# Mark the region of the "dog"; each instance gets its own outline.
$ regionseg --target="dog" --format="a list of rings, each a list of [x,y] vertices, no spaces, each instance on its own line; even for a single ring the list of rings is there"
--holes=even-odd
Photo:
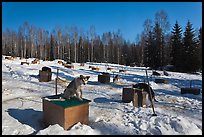
[[[78,99],[82,101],[83,100],[82,98],[82,94],[81,85],[86,85],[86,82],[87,84],[89,77],[90,79],[90,76],[86,76],[80,75],[80,76],[73,79],[69,84],[64,91],[65,92],[61,94],[62,98],[67,99],[69,99],[73,97],[77,97]]]
[[[114,83],[119,81],[120,78],[119,75],[115,75],[115,78],[114,76],[113,81]]]
[[[144,83],[138,83],[134,85],[133,84],[133,88],[141,89],[142,90],[146,92],[147,92],[149,99],[151,102],[150,93],[151,93],[152,98],[155,102],[159,102],[155,99],[155,94],[153,90],[148,84]]]
[[[163,73],[165,76],[169,76],[169,74],[165,71],[163,71]]]
[[[162,75],[161,74],[155,71],[154,72],[153,70],[152,75],[158,76]]]

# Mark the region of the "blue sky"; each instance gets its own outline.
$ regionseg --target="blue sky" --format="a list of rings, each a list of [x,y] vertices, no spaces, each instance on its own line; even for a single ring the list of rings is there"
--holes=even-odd
[[[93,25],[95,26],[96,33],[100,35],[104,32],[121,30],[123,36],[126,40],[135,41],[137,34],[141,33],[143,29],[143,25],[144,21],[148,18],[154,20],[156,11],[165,10],[168,14],[169,20],[172,28],[176,21],[177,20],[184,30],[188,20],[190,20],[194,28],[199,28],[202,24],[202,2],[2,2],[2,27],[3,31],[7,28],[14,30],[18,30],[19,26],[23,24],[25,20],[31,25],[43,28],[50,31],[56,26],[63,26],[61,27],[76,25],[79,29],[82,28],[85,32],[89,31],[90,26]]]

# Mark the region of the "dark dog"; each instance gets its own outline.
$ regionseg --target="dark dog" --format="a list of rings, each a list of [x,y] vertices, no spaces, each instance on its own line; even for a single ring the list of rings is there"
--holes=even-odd
[[[153,70],[152,75],[158,76],[162,75],[161,74],[155,71],[154,72]]]
[[[150,97],[150,93],[151,91],[152,98],[155,102],[159,102],[155,99],[155,94],[153,90],[148,84],[144,83],[138,83],[134,85],[133,84],[133,88],[141,89],[146,92],[148,93],[149,99]]]

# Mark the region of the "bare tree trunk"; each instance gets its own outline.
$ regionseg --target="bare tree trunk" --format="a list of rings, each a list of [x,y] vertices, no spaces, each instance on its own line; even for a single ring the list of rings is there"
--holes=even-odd
[[[75,63],[77,62],[76,59],[77,59],[76,52],[77,54],[76,49],[76,44],[77,44],[75,40],[74,45],[74,54],[75,52],[74,59]]]
[[[119,52],[120,54],[119,49],[119,44],[118,46],[118,54],[117,52],[118,56],[118,61],[117,61],[119,65],[120,58],[120,56]]]
[[[93,48],[94,50],[93,45],[93,38],[91,41],[91,62],[93,62],[93,57],[94,59],[93,55],[94,57],[93,51],[94,53]]]
[[[25,38],[24,49],[24,57],[26,57],[26,40]]]

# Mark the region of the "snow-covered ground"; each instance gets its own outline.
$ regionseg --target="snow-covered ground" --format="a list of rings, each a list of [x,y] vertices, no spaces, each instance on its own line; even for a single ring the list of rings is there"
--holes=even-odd
[[[119,74],[121,78],[119,83],[117,84],[112,83],[113,79],[111,76],[111,84],[102,84],[98,82],[98,75],[102,72],[106,72],[107,64],[103,63],[86,63],[83,67],[78,63],[74,63],[74,69],[69,69],[56,62],[59,60],[51,61],[40,61],[40,64],[20,65],[21,61],[26,61],[18,58],[14,60],[8,60],[2,59],[2,135],[27,135],[31,134],[42,135],[46,134],[50,135],[55,134],[80,135],[178,135],[183,134],[187,135],[192,134],[201,135],[202,133],[202,75],[188,74],[184,73],[168,72],[170,76],[159,76],[169,81],[169,84],[155,84],[154,79],[159,77],[151,77],[152,71],[148,69],[148,73],[151,86],[154,90],[158,101],[154,103],[156,116],[152,116],[153,112],[151,107],[143,108],[137,108],[132,105],[132,102],[128,103],[122,103],[122,89],[125,87],[129,87],[138,82],[142,82],[146,79],[145,71],[139,67],[130,67],[113,64],[108,64],[108,66],[114,68],[110,73]],[[83,75],[90,76],[89,82],[85,85],[82,86],[83,93],[83,97],[92,101],[89,104],[89,125],[78,123],[69,130],[65,130],[57,124],[45,127],[43,122],[42,101],[41,97],[55,94],[55,80],[58,67],[59,71],[59,78],[66,81],[58,84],[58,93],[62,93],[69,82],[74,78],[82,74]],[[48,82],[39,82],[37,75],[44,65],[52,69],[52,81]],[[192,87],[199,88],[201,91],[201,95],[185,94],[180,94],[180,88],[185,87],[189,87],[189,80],[193,80]],[[90,65],[101,68],[97,71],[89,69]],[[129,70],[125,73],[119,73],[118,69],[124,69]],[[26,60],[30,63],[34,58]]]

